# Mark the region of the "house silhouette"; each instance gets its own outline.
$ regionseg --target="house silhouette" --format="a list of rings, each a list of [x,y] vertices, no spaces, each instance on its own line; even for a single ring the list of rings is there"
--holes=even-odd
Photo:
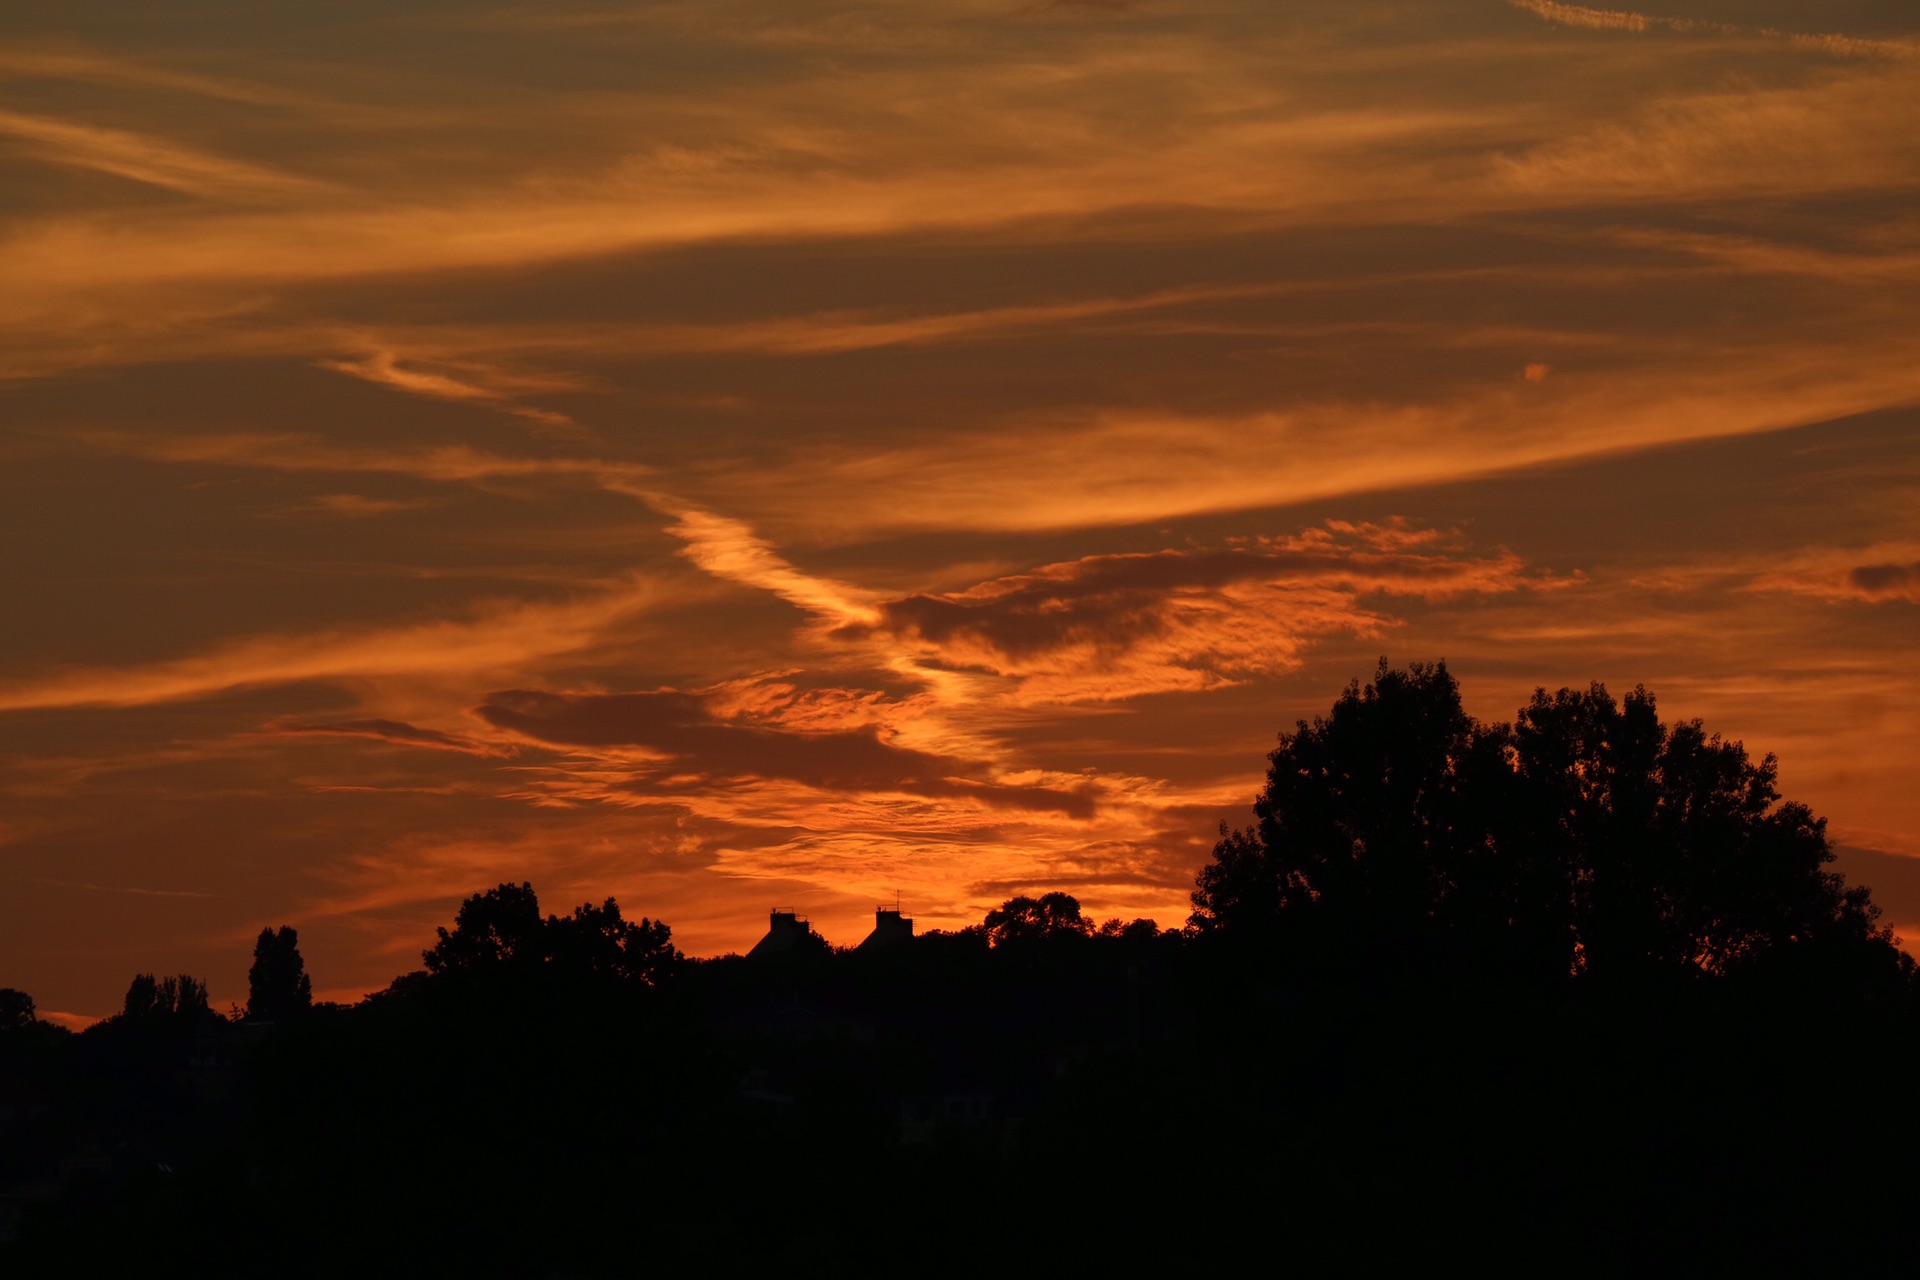
[[[810,939],[817,939],[808,919],[791,910],[770,910],[768,931],[747,954],[750,959],[784,954],[806,945]],[[856,949],[864,952],[890,949],[910,943],[914,936],[914,920],[904,916],[898,905],[876,907],[874,928]]]
[[[877,907],[875,913],[875,924],[872,932],[859,944],[857,951],[872,951],[885,949],[910,943],[914,936],[914,921],[903,916],[897,905],[893,907]]]
[[[787,953],[804,944],[813,933],[810,922],[795,911],[771,910],[768,933],[748,952],[748,959],[759,958]]]

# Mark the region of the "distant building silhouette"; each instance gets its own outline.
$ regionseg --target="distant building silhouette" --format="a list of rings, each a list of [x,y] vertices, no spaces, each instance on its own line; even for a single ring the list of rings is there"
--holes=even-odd
[[[911,941],[914,935],[914,923],[912,919],[904,917],[899,907],[876,907],[875,924],[872,931],[859,945],[857,949],[863,951],[877,950],[902,945]]]
[[[787,953],[807,943],[813,932],[807,919],[792,911],[776,910],[770,912],[769,932],[747,953],[750,959]]]
[[[769,912],[769,930],[747,954],[750,959],[818,949],[824,951],[831,950],[825,940],[813,930],[808,919],[794,911],[776,909]],[[911,942],[914,937],[914,921],[904,915],[897,905],[876,907],[874,928],[858,947],[860,951],[888,950]]]

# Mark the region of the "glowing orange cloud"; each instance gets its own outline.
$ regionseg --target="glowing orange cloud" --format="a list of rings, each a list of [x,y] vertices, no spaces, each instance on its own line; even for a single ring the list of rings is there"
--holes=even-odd
[[[1534,13],[1545,20],[1572,27],[1645,33],[1654,29],[1686,34],[1699,33],[1729,36],[1752,35],[1779,40],[1838,56],[1920,57],[1920,45],[1904,41],[1865,39],[1835,34],[1796,34],[1769,28],[1754,28],[1698,19],[1649,15],[1635,11],[1611,10],[1547,0],[1507,0],[1513,7]]]
[[[502,603],[477,612],[473,619],[303,636],[263,636],[227,643],[207,653],[133,668],[68,670],[0,685],[0,711],[79,706],[135,706],[200,697],[240,687],[319,679],[362,679],[402,675],[425,676],[517,671],[531,661],[583,649],[610,627],[662,597],[658,585],[637,576],[600,594],[561,604]]]
[[[1809,546],[1782,561],[1723,563],[1701,568],[1698,573],[1718,575],[1754,593],[1784,592],[1830,602],[1920,602],[1920,542],[1881,542],[1867,547]]]
[[[262,731],[273,735],[359,738],[403,747],[450,751],[479,756],[498,756],[507,754],[498,747],[467,737],[424,728],[398,721],[376,718],[315,721],[282,718],[269,722]]]
[[[0,138],[11,138],[29,147],[35,156],[54,163],[92,169],[190,195],[236,198],[297,195],[309,197],[326,189],[325,183],[193,150],[167,141],[119,130],[0,109]]]
[[[671,510],[676,519],[667,531],[684,542],[683,554],[696,565],[715,576],[771,592],[807,610],[839,623],[860,624],[875,617],[858,589],[803,573],[783,559],[745,523],[686,506]],[[671,500],[655,498],[656,505],[669,507]]]
[[[913,596],[883,604],[878,624],[843,629],[851,637],[882,630],[944,664],[978,668],[1018,680],[1023,700],[1107,700],[1175,690],[1205,689],[1296,666],[1304,643],[1327,632],[1377,633],[1388,620],[1359,603],[1369,595],[1441,599],[1467,592],[1499,592],[1558,584],[1529,574],[1513,555],[1474,559],[1449,553],[1440,534],[1401,527],[1337,525],[1293,537],[1256,539],[1228,549],[1091,557],[977,585],[964,592]]]

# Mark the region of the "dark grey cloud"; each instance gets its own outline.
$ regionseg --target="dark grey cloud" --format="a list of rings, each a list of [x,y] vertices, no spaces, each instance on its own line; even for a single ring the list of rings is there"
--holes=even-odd
[[[881,605],[879,626],[844,628],[844,636],[875,630],[913,636],[937,646],[959,644],[986,647],[1016,661],[1071,646],[1124,649],[1152,639],[1169,629],[1168,604],[1179,596],[1222,592],[1238,586],[1317,586],[1352,596],[1378,592],[1410,596],[1450,595],[1477,589],[1510,590],[1519,585],[1520,563],[1510,556],[1471,559],[1419,544],[1433,539],[1395,529],[1362,530],[1356,544],[1312,539],[1215,550],[1166,550],[1153,553],[1091,556],[984,583],[962,593],[912,595]]]
[[[678,766],[716,778],[778,778],[829,791],[899,791],[926,796],[971,797],[991,806],[1091,816],[1094,804],[1088,795],[1036,787],[1004,786],[994,782],[979,763],[891,745],[871,729],[802,733],[726,721],[715,716],[699,695],[671,689],[629,694],[565,694],[531,690],[504,690],[487,695],[475,712],[491,725],[552,745],[590,748],[633,747],[670,755]]]
[[[1848,576],[1849,584],[1860,593],[1874,599],[1903,599],[1920,601],[1920,561],[1908,564],[1889,563],[1859,566],[1851,570]]]

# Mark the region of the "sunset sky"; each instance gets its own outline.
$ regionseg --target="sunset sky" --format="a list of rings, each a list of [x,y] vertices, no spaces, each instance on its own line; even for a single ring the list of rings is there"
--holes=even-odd
[[[1446,659],[1478,716],[1507,719],[1537,685],[1648,686],[1662,709],[1779,755],[1783,792],[1812,805],[1895,925],[1920,938],[1920,21],[1912,0],[1683,0],[1633,13],[1532,0],[621,0],[73,3],[9,6],[0,30],[0,975],[70,1021],[111,1013],[136,970],[203,975],[218,1007],[244,999],[251,942],[263,925],[295,924],[319,996],[352,1000],[410,968],[466,893],[530,879],[550,911],[612,895],[699,955],[747,948],[777,905],[852,944],[895,892],[922,929],[966,924],[1012,893],[1066,889],[1093,913],[1179,924],[1220,820],[1243,822],[1275,737],[1377,662]]]

